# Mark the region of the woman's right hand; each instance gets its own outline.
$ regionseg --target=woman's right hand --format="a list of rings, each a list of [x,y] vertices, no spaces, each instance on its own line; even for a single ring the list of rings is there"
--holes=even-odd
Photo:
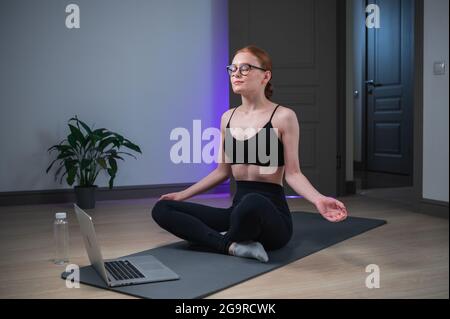
[[[186,197],[182,191],[178,192],[175,192],[162,195],[161,196],[159,199],[160,200],[165,199],[170,200],[181,201],[185,199]]]

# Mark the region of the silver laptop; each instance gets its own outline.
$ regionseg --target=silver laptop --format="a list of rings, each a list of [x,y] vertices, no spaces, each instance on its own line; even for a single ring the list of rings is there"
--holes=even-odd
[[[104,260],[102,256],[100,248],[97,242],[94,226],[92,219],[88,214],[75,204],[74,205],[76,214],[87,251],[91,264],[100,276],[106,283],[110,287],[140,284],[160,281],[175,280],[181,278],[177,274],[170,269],[153,256],[149,255],[128,257],[110,260]]]

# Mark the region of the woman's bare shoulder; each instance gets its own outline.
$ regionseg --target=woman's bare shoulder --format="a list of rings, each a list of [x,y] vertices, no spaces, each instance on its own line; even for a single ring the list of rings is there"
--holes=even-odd
[[[228,120],[231,116],[232,113],[237,107],[238,106],[230,108],[223,113],[221,117],[223,121],[228,121]]]
[[[278,128],[282,131],[293,125],[291,124],[294,122],[298,122],[297,115],[295,111],[291,108],[286,106],[280,105],[274,115],[272,120],[273,126]]]
[[[291,108],[287,106],[284,106],[280,104],[276,112],[275,113],[273,118],[274,120],[283,121],[290,119],[296,118],[296,112]]]

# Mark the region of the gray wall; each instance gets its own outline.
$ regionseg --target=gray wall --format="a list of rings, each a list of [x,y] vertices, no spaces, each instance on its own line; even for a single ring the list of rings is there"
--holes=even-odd
[[[366,30],[362,27],[365,23],[365,8],[362,0],[348,0],[346,3],[346,94],[346,173],[346,180],[351,182],[354,178],[353,169],[354,161],[362,161],[361,149],[362,147],[362,93],[365,88],[362,86],[365,49],[364,36]],[[352,92],[358,91],[356,97]]]
[[[354,114],[353,118],[354,132],[353,139],[348,141],[348,143],[353,143],[354,147],[354,161],[362,161],[362,113],[362,107],[363,91],[366,88],[362,85],[363,81],[363,75],[365,48],[365,44],[364,40],[365,34],[365,29],[360,27],[353,27],[352,37],[353,43],[351,47],[353,55],[353,70],[349,70],[353,76],[353,86],[350,90],[351,97],[354,104],[353,106]],[[349,10],[352,15],[348,23],[352,23],[355,25],[360,26],[365,24],[365,7],[363,1],[359,0],[349,0],[354,3],[352,10]],[[360,93],[357,97],[353,97],[353,91],[356,90]]]
[[[170,147],[177,142],[169,139],[171,129],[184,126],[192,134],[193,119],[201,119],[202,129],[213,127],[219,128],[220,116],[228,107],[229,86],[225,66],[228,62],[227,0],[132,0],[128,1],[108,0],[79,0],[81,29],[69,29],[65,28],[65,7],[73,1],[29,0],[9,0],[0,2],[0,38],[2,42],[0,53],[0,146],[2,153],[0,164],[0,192],[70,188],[65,182],[61,185],[53,180],[53,174],[44,174],[51,160],[46,150],[68,135],[67,119],[75,115],[95,128],[103,127],[122,134],[140,146],[143,152],[137,159],[125,156],[125,162],[120,161],[115,186],[195,182],[215,168],[217,164],[172,164],[169,155]],[[99,174],[98,186],[107,186],[107,174]]]
[[[351,181],[354,179],[353,172],[354,152],[355,154],[354,144],[351,138],[354,134],[354,98],[352,93],[354,84],[354,68],[353,63],[355,56],[353,49],[353,45],[354,41],[353,36],[354,30],[357,29],[353,20],[353,1],[350,0],[346,2],[346,94],[345,92],[346,100],[346,172],[345,181]]]
[[[449,72],[449,0],[424,0],[424,65],[423,72],[424,74],[423,109],[423,198],[449,202]],[[446,65],[446,71],[445,75],[433,75],[433,63],[436,61],[445,61]]]

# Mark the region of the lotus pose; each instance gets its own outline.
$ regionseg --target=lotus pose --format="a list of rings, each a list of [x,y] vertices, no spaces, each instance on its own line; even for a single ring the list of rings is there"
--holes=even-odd
[[[273,92],[271,83],[272,71],[272,62],[267,52],[255,46],[248,46],[236,51],[231,64],[227,68],[234,93],[241,95],[242,104],[227,111],[221,116],[221,142],[217,168],[198,182],[182,191],[162,195],[152,209],[152,217],[161,227],[175,235],[190,242],[210,248],[217,252],[241,257],[254,258],[263,262],[268,262],[267,251],[278,249],[286,245],[292,236],[293,230],[291,213],[285,197],[283,185],[283,176],[294,191],[314,204],[320,214],[330,222],[340,222],[348,216],[345,205],[337,199],[320,194],[301,172],[298,158],[299,134],[299,126],[295,111],[270,101]],[[214,207],[186,201],[190,197],[203,192],[229,179],[232,175],[236,182],[236,190],[230,207],[226,208]]]

